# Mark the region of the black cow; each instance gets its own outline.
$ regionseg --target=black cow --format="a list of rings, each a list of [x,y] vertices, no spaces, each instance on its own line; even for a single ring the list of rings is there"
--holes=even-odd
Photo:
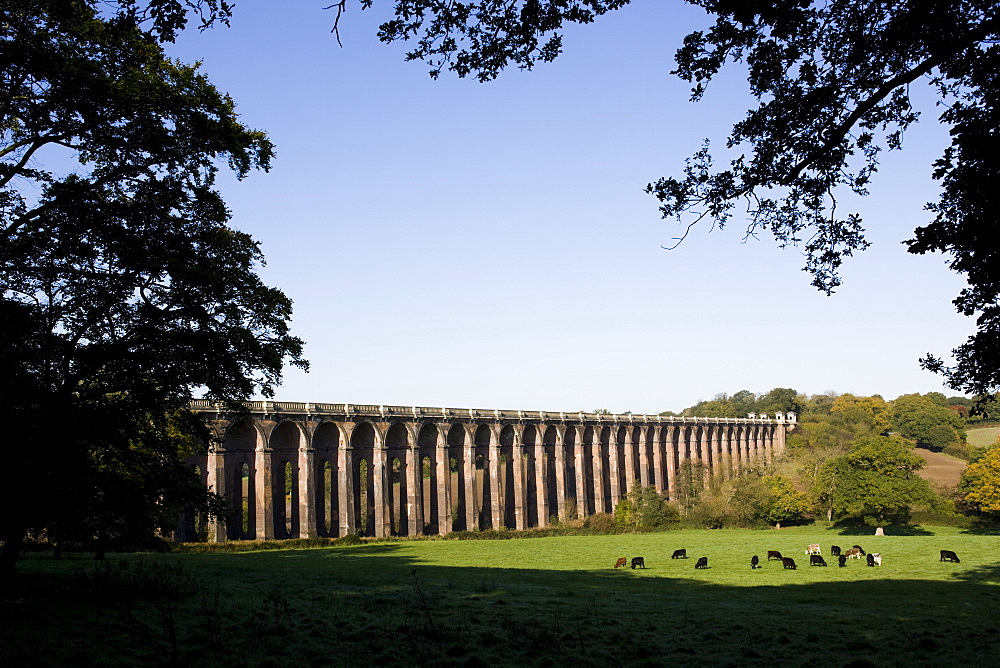
[[[875,558],[873,554],[868,554],[866,558],[867,560],[867,566],[872,567],[876,566],[876,562]]]
[[[671,557],[673,559],[686,559],[687,557],[686,553],[686,549],[675,549]]]
[[[822,566],[826,568],[827,564],[824,559],[821,555],[817,555],[813,554],[815,555],[810,555],[810,566]]]
[[[646,568],[643,557],[634,557],[631,561],[631,568],[634,569],[640,567],[644,569]]]
[[[840,556],[842,551],[840,547],[835,545],[832,545],[830,549],[831,555],[831,556],[835,556],[839,557]]]
[[[954,551],[948,550],[940,550],[940,557],[939,561],[948,561],[956,563],[960,563],[960,559]]]
[[[854,545],[853,548],[854,549],[858,550],[861,556],[865,556],[866,554],[862,547],[858,545]]]
[[[769,550],[767,553],[767,560],[769,561],[773,559],[781,561],[783,558],[780,552],[778,551]]]
[[[781,560],[783,564],[784,569],[796,570],[797,566],[793,558],[789,557],[782,557]]]
[[[839,567],[844,567],[846,566],[847,556],[841,553],[838,557],[838,563]]]
[[[752,570],[760,568],[759,563],[759,558],[757,555],[753,555],[751,559],[751,568]]]
[[[703,557],[699,557],[695,565],[695,569],[708,569],[708,557]]]

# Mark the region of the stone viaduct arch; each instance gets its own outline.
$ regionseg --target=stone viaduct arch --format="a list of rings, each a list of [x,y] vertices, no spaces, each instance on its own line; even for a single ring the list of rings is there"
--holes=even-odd
[[[795,424],[795,414],[750,415],[746,418],[685,418],[677,417],[278,402],[251,402],[249,419],[236,420],[227,415],[221,405],[195,400],[191,408],[214,426],[220,437],[219,444],[195,462],[208,485],[231,501],[235,514],[227,524],[208,525],[208,540],[298,538],[356,533],[371,536],[445,534],[453,530],[543,527],[554,521],[611,511],[633,485],[653,486],[668,498],[674,499],[678,473],[686,460],[700,462],[705,475],[729,477],[755,460],[769,461],[784,449],[786,432]]]

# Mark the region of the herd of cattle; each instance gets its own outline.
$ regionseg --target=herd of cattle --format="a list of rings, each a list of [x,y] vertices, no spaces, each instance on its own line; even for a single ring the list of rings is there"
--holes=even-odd
[[[839,567],[845,567],[848,559],[860,559],[865,556],[868,567],[882,566],[882,557],[880,553],[866,553],[861,546],[857,545],[843,551],[840,546],[833,545],[829,548],[831,556],[837,557]],[[806,548],[806,553],[809,557],[810,566],[817,566],[826,567],[827,563],[822,556],[819,544],[811,544]],[[770,561],[775,560],[781,561],[784,569],[796,570],[797,566],[795,560],[791,557],[784,556],[778,551],[768,550],[766,560]],[[646,568],[644,557],[633,557],[630,563],[626,557],[621,557],[614,563],[614,568],[624,567],[630,565],[633,570],[637,568]],[[948,550],[940,550],[940,561],[960,563],[960,559],[954,551]],[[703,556],[698,558],[694,569],[708,569],[708,557]],[[671,559],[688,559],[686,549],[678,549],[673,552]],[[750,561],[751,570],[762,568],[758,555],[753,555]]]

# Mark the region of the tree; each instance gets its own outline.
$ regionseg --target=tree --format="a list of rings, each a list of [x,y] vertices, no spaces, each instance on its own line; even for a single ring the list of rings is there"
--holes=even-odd
[[[781,523],[802,518],[809,509],[809,501],[807,495],[795,489],[791,478],[783,475],[773,475],[764,477],[763,481],[768,491],[765,503],[761,509],[760,514],[763,519],[779,528]]]
[[[772,416],[779,411],[783,413],[792,412],[799,415],[802,411],[802,406],[799,400],[799,396],[796,390],[789,388],[775,388],[758,399],[756,403],[757,411]]]
[[[616,506],[614,512],[615,525],[628,530],[646,530],[661,529],[678,520],[679,512],[663,498],[656,490],[655,486],[642,486],[636,483],[626,496]]]
[[[916,440],[919,444],[938,450],[952,442],[965,440],[964,421],[960,416],[945,405],[935,402],[934,398],[918,394],[908,394],[899,397],[893,401],[892,412],[893,428],[904,437]]]
[[[912,452],[908,443],[896,437],[871,436],[857,439],[851,451],[826,463],[814,489],[815,496],[819,501],[829,503],[832,514],[862,518],[869,526],[882,527],[888,523],[899,523],[908,519],[911,507],[917,503],[933,504],[934,495],[927,482],[914,473],[924,466],[924,460]]]
[[[707,401],[701,401],[683,411],[683,415],[688,416],[711,417],[737,417],[736,410],[733,406],[728,396],[724,393],[720,393],[711,400]]]
[[[675,478],[675,491],[674,496],[682,514],[687,517],[697,505],[705,488],[705,465],[699,460],[686,459],[678,466]]]
[[[962,475],[958,486],[959,492],[963,494],[966,502],[980,512],[992,515],[1000,514],[1000,447],[994,446],[988,450],[974,462],[970,463]]]
[[[731,416],[736,417],[746,417],[748,413],[757,412],[758,408],[757,401],[757,397],[753,392],[744,389],[734,393],[730,399],[730,402],[733,412]]]
[[[995,251],[1000,172],[998,121],[1000,117],[1000,20],[994,0],[958,0],[885,2],[782,0],[687,0],[715,16],[714,26],[688,34],[677,53],[675,74],[692,84],[692,100],[701,100],[708,84],[729,63],[746,64],[750,90],[759,103],[735,127],[725,143],[733,156],[723,168],[716,168],[708,142],[691,157],[681,175],[651,181],[646,190],[658,199],[663,217],[678,220],[687,231],[704,219],[723,227],[743,208],[748,236],[767,230],[780,246],[802,246],[815,287],[829,294],[841,283],[839,269],[845,258],[868,247],[861,217],[837,207],[844,194],[867,195],[883,152],[902,148],[905,130],[919,118],[910,89],[924,80],[943,111],[937,119],[951,129],[951,144],[933,166],[932,176],[941,183],[941,197],[926,206],[932,217],[905,242],[912,253],[946,253],[950,267],[969,281],[953,302],[960,313],[977,318],[978,331],[952,352],[956,361],[951,367],[929,352],[920,362],[925,368],[944,375],[950,387],[974,395],[990,395],[1000,388],[1000,256]],[[395,17],[379,28],[381,41],[416,40],[406,59],[427,61],[435,78],[444,70],[489,82],[510,64],[529,70],[536,62],[552,61],[562,49],[559,31],[565,24],[590,22],[627,4],[628,0],[475,0],[447,4],[434,0],[396,0]],[[348,0],[337,1],[338,19]],[[375,0],[360,0],[368,8]]]
[[[889,432],[891,425],[891,416],[890,407],[881,396],[859,397],[849,394],[845,394],[837,397],[833,402],[831,409],[831,413],[837,416],[858,435],[885,435]]]
[[[100,546],[111,540],[152,539],[185,505],[209,506],[211,498],[184,461],[196,443],[203,448],[208,434],[185,408],[195,390],[237,407],[257,390],[270,397],[286,360],[305,368],[300,341],[288,332],[292,303],[283,293],[262,283],[254,271],[264,260],[254,239],[226,225],[230,214],[213,184],[221,161],[241,178],[254,169],[267,169],[274,151],[265,134],[240,124],[232,100],[214,88],[198,68],[166,59],[160,46],[185,26],[191,9],[202,10],[203,26],[229,16],[225,0],[122,0],[112,3],[95,0],[14,0],[0,8],[0,243],[0,341],[3,351],[0,404],[12,433],[0,476],[0,573],[12,574],[26,532],[82,530]]]

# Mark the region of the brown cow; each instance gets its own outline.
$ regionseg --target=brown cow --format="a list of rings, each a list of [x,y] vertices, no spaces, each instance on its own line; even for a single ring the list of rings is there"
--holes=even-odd
[[[861,559],[863,553],[860,549],[855,547],[847,550],[842,553],[842,556],[853,559]]]
[[[783,558],[779,551],[767,550],[767,561],[773,560],[782,560]]]
[[[626,557],[620,557],[616,562],[613,568],[626,567],[628,562]]]
[[[940,557],[939,561],[950,561],[956,563],[960,563],[960,559],[954,551],[948,550],[940,550]]]
[[[709,568],[708,563],[708,557],[703,556],[698,558],[697,563],[696,561],[695,569],[705,569]]]
[[[643,557],[634,557],[631,561],[631,568],[634,569],[637,567],[646,568]]]

